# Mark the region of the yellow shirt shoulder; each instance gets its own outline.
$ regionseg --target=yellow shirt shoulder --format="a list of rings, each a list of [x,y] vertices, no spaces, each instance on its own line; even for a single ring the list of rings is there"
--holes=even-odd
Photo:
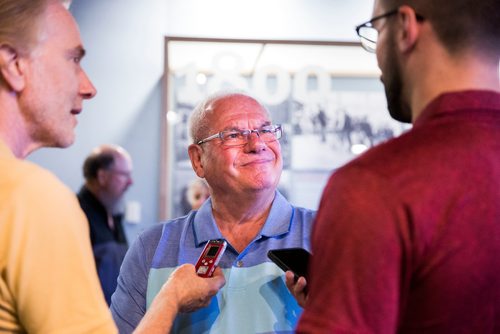
[[[89,237],[88,223],[73,192],[49,172],[29,162],[19,160],[11,156],[0,155],[0,331],[39,333],[112,333],[117,332],[101,291],[95,268]]]

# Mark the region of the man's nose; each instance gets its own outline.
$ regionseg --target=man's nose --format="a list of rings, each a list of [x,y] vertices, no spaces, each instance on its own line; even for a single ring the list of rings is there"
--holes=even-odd
[[[249,152],[258,152],[266,148],[266,143],[261,139],[258,130],[251,130],[251,131],[248,135],[247,139],[247,143],[245,146],[246,151]]]
[[[128,177],[127,186],[131,186],[134,182],[132,176],[130,176]]]
[[[94,97],[97,93],[96,89],[85,72],[82,69],[81,73],[82,79],[80,86],[80,95],[85,99],[90,99]]]

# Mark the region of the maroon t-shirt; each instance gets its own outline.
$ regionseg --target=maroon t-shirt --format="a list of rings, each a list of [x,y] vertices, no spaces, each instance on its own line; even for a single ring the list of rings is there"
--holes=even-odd
[[[410,131],[371,150],[334,173],[324,191],[312,236],[313,258],[310,270],[309,299],[296,331],[304,333],[500,333],[500,94],[488,91],[464,91],[441,95],[427,106]]]

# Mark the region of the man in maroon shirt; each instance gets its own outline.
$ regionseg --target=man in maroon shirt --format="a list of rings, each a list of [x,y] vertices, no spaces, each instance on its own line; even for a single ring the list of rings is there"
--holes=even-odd
[[[287,285],[306,308],[296,330],[300,333],[500,333],[500,92],[499,73],[500,45],[500,7],[497,0],[474,1],[470,0],[376,0],[372,19],[356,28],[364,48],[376,54],[386,92],[390,114],[397,120],[413,123],[413,128],[401,136],[376,147],[337,171],[331,178],[323,194],[312,237],[313,257],[307,296],[302,292],[306,282],[302,277],[294,285],[292,275],[287,272]]]

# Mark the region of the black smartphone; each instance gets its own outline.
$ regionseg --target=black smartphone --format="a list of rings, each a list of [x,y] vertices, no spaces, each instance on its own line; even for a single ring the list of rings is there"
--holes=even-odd
[[[305,277],[308,281],[308,265],[311,254],[306,250],[302,248],[288,248],[286,249],[279,249],[269,250],[267,254],[268,258],[272,260],[276,264],[284,271],[292,271],[295,275],[295,279],[297,279],[301,276]]]

